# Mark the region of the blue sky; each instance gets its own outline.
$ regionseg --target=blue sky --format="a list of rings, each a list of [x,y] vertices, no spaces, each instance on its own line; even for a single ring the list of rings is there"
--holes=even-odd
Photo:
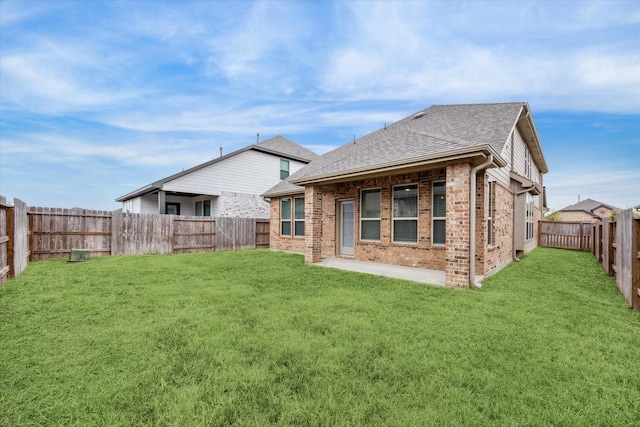
[[[441,2],[223,1],[31,1],[4,0],[0,2],[0,194],[39,206],[117,209],[116,198],[153,181],[218,156],[220,146],[226,154],[255,142],[257,132],[264,139],[281,134],[320,154],[433,104],[527,101],[531,106],[550,172],[545,177],[549,208],[558,209],[588,197],[623,208],[640,204],[640,1]]]

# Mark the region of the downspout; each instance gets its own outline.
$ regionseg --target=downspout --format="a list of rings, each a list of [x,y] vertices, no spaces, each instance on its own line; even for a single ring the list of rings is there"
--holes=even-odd
[[[469,275],[470,285],[478,288],[482,288],[482,284],[476,281],[475,274],[476,235],[475,237],[476,225],[476,211],[475,207],[476,203],[476,186],[477,178],[476,174],[481,170],[484,169],[493,162],[493,155],[489,154],[487,160],[483,163],[473,168],[470,173],[470,211],[469,215],[470,227],[469,226],[470,234],[470,242],[469,257],[470,263],[469,270],[470,274]]]

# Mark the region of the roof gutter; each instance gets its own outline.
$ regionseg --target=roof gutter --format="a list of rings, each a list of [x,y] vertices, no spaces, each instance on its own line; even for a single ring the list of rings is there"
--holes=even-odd
[[[489,154],[487,160],[483,163],[473,168],[470,173],[470,188],[469,217],[470,225],[469,223],[470,237],[469,260],[470,264],[469,269],[469,282],[471,286],[478,288],[482,288],[482,284],[476,281],[475,272],[476,239],[476,211],[475,207],[476,203],[476,191],[477,173],[481,170],[486,168],[493,163],[493,155]]]
[[[357,179],[361,177],[373,174],[380,174],[395,173],[410,168],[436,165],[477,156],[484,158],[490,154],[495,161],[497,167],[505,167],[507,164],[495,151],[490,145],[469,148],[449,152],[448,156],[437,155],[404,160],[400,162],[393,162],[379,165],[375,167],[368,166],[351,170],[345,173],[336,173],[334,172],[322,175],[317,175],[310,178],[304,177],[289,180],[292,184],[302,186],[314,183],[323,183],[338,182],[344,180]]]

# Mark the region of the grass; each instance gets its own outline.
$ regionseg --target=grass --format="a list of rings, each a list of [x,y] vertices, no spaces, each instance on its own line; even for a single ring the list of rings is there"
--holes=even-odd
[[[487,280],[483,291],[446,289],[389,279],[304,265],[302,256],[258,250],[240,252],[95,258],[86,263],[68,264],[63,259],[32,263],[20,277],[0,287],[0,426],[63,425],[89,426],[148,425],[168,426],[229,425],[622,425],[632,425],[640,420],[640,313],[628,310],[612,279],[606,276],[590,254],[539,248]]]

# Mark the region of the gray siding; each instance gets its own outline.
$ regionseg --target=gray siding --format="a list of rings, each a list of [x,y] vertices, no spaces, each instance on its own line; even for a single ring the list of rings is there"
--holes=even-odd
[[[261,195],[280,181],[280,157],[259,152],[252,150],[248,150],[225,160],[193,172],[166,183],[163,188],[167,191],[185,192],[215,195],[219,195],[224,192]],[[304,163],[290,160],[290,170],[291,174],[303,167]]]

